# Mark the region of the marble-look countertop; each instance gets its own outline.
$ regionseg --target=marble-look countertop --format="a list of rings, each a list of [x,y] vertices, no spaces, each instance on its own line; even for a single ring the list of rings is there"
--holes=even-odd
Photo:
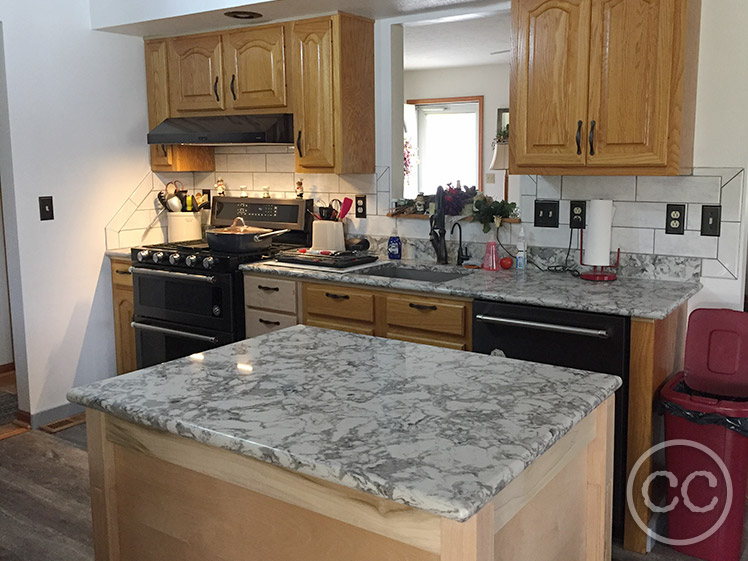
[[[464,521],[490,502],[502,489],[621,385],[619,377],[299,325],[69,391],[68,400],[156,430],[165,431],[421,509],[451,519]]]
[[[118,248],[116,249],[110,249],[105,252],[105,255],[111,259],[124,259],[131,260],[131,248]]]
[[[612,282],[596,282],[586,281],[566,273],[555,273],[540,271],[529,265],[525,271],[510,270],[486,271],[479,269],[464,269],[446,265],[425,264],[417,261],[392,262],[380,259],[374,266],[402,266],[438,270],[460,271],[464,273],[460,278],[445,282],[435,283],[369,275],[366,269],[345,273],[319,269],[300,269],[274,266],[272,261],[248,264],[240,267],[246,272],[283,276],[309,280],[341,282],[387,289],[422,292],[435,295],[463,297],[608,314],[654,319],[663,319],[703,288],[700,283],[627,278],[619,278]]]

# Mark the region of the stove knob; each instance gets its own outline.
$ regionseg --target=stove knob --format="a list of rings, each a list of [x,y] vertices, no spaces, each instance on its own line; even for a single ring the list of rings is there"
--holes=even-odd
[[[178,265],[181,261],[182,260],[182,256],[178,253],[174,253],[169,256],[169,263],[172,265]]]
[[[197,263],[198,259],[199,258],[195,255],[188,255],[185,260],[185,264],[189,267],[193,266]]]
[[[150,250],[142,250],[137,253],[137,258],[138,262],[143,262],[147,260],[150,254]]]
[[[152,259],[154,263],[159,263],[163,260],[165,256],[164,252],[158,251],[160,252],[158,252],[154,254]]]
[[[216,260],[212,257],[206,257],[203,261],[203,266],[204,268],[209,270],[213,268],[216,264]]]

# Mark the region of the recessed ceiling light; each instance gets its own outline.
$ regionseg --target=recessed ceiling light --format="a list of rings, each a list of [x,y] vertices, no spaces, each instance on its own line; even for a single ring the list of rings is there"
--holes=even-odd
[[[255,12],[240,10],[235,11],[229,11],[224,13],[225,16],[237,19],[245,19],[245,20],[261,18],[262,14]]]

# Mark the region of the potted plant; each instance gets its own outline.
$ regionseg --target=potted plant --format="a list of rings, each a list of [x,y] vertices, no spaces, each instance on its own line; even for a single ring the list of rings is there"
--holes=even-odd
[[[499,201],[494,200],[493,198],[482,193],[478,193],[475,197],[473,204],[473,220],[480,222],[483,226],[484,233],[489,233],[492,225],[500,226],[502,218],[507,218],[511,217],[516,213],[517,205],[503,200]]]

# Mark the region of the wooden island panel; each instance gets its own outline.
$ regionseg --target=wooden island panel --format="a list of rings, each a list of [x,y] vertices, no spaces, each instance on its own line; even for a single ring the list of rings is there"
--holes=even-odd
[[[611,396],[512,482],[494,500],[466,522],[457,522],[417,509],[170,434],[148,429],[91,409],[87,410],[96,561],[166,561],[271,559],[275,561],[383,561],[513,561],[533,558],[566,561],[571,558],[590,561],[610,558],[610,507],[611,503],[613,400]],[[573,532],[545,532],[560,522],[574,528]]]

